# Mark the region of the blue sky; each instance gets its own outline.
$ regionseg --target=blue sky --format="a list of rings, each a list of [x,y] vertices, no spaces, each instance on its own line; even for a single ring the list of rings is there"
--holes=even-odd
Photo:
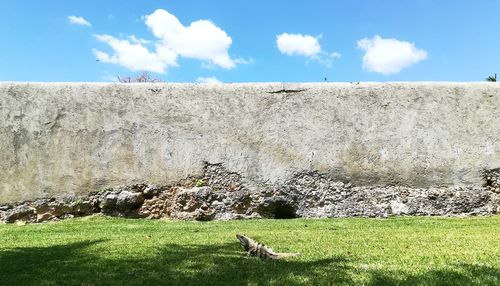
[[[117,76],[137,75],[144,70],[166,82],[220,81],[225,82],[263,82],[268,81],[297,82],[340,81],[482,81],[487,76],[500,71],[500,0],[412,0],[346,0],[342,1],[260,0],[245,1],[227,0],[167,0],[163,1],[93,0],[80,1],[52,0],[0,0],[0,81],[111,81]]]

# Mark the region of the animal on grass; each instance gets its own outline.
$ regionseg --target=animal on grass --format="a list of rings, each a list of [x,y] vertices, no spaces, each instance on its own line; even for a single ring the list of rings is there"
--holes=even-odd
[[[299,255],[299,253],[276,253],[270,248],[244,235],[238,234],[236,236],[240,243],[246,251],[246,256],[255,256],[259,257],[263,259],[279,259],[287,257],[294,257]]]

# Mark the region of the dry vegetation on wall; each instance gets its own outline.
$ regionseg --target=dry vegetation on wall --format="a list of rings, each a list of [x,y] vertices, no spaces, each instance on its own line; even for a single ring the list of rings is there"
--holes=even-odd
[[[144,73],[134,76],[136,77],[132,77],[128,76],[124,77],[117,76],[118,81],[121,83],[156,83],[161,82],[163,81],[158,78],[153,77],[147,72],[142,72]]]

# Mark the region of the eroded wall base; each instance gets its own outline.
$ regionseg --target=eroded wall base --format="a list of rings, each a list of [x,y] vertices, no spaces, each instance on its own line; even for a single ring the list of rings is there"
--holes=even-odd
[[[407,187],[354,187],[335,180],[327,175],[316,172],[298,173],[291,179],[276,185],[262,185],[256,190],[249,190],[241,179],[239,174],[227,171],[221,164],[205,164],[203,176],[192,178],[171,186],[162,186],[141,184],[107,189],[86,196],[68,197],[61,199],[51,198],[0,206],[0,219],[5,222],[12,223],[17,221],[38,222],[98,214],[126,217],[159,219],[163,218],[187,220],[219,220],[261,218],[274,218],[278,219],[303,217],[309,218],[346,217],[385,217],[399,215],[434,216],[487,215],[500,213],[500,189],[498,183],[500,179],[498,170],[493,170],[485,174],[486,185],[482,187],[411,188]]]

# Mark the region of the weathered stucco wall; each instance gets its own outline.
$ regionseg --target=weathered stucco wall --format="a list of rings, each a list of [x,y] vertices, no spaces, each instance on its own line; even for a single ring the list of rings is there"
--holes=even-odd
[[[482,184],[482,170],[500,167],[500,85],[492,83],[343,83],[287,84],[275,83],[210,85],[176,84],[32,83],[0,83],[0,202],[10,202],[48,196],[94,191],[109,186],[138,183],[166,184],[202,172],[203,162],[222,163],[229,170],[241,174],[248,185],[256,187],[263,184],[279,182],[299,172],[315,170],[356,185],[400,185],[420,187]]]

